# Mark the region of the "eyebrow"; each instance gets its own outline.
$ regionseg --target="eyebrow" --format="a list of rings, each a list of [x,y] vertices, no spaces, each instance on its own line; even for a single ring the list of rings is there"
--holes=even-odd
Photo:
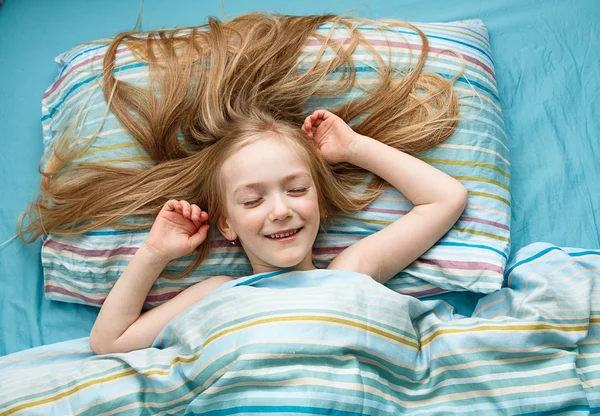
[[[249,189],[253,189],[262,187],[265,184],[261,182],[256,182],[258,183],[252,183],[241,185],[234,190],[234,195],[241,191]],[[288,182],[297,178],[302,177],[310,178],[310,177],[306,172],[300,171],[302,172],[297,172],[286,176],[283,178],[284,182]]]

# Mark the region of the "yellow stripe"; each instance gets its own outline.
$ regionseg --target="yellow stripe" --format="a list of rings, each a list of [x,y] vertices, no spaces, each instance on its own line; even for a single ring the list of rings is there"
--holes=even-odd
[[[499,158],[509,166],[510,166],[510,162],[502,156],[502,155],[495,151],[476,146],[465,145],[451,144],[439,144],[438,147],[443,148],[457,149],[464,150],[472,150],[489,154],[491,154]]]
[[[511,202],[506,199],[499,196],[483,192],[469,191],[469,195],[480,196],[486,197],[498,200],[504,203],[510,207],[510,203]]]
[[[386,226],[392,223],[393,222],[381,220],[364,219],[358,218],[342,215],[338,215],[338,218],[343,218],[368,223],[375,224],[386,225]]]
[[[468,229],[464,228],[453,227],[452,230],[469,233],[474,235],[478,235],[483,236],[501,241],[508,242],[510,242],[510,239],[506,237],[502,237],[494,234],[478,231]]]
[[[138,147],[142,148],[142,146],[137,143],[120,143],[122,144],[117,144],[105,146],[102,146],[97,148],[91,149],[82,154],[80,157],[83,157],[96,152],[110,150],[121,148],[132,147]]]
[[[71,395],[90,386],[126,377],[137,373],[136,370],[131,369],[124,372],[119,373],[96,380],[87,382],[73,387],[68,390],[58,394],[56,396],[20,405],[7,411],[0,413],[0,416],[5,416],[13,414],[24,409],[46,404],[51,403]]]
[[[505,242],[510,242],[510,238],[500,236],[490,233],[463,228],[453,227],[452,230],[462,232],[469,233],[475,235],[483,236]],[[337,217],[373,224],[378,224],[388,226],[393,222],[381,220],[364,219],[342,215],[340,215]]]
[[[492,184],[500,187],[510,192],[510,188],[506,185],[499,182],[491,179],[471,176],[453,176],[454,179],[458,180],[473,181],[484,182]],[[482,196],[489,196],[493,198],[497,198],[502,201],[506,203],[510,206],[510,202],[505,199],[496,196],[492,194],[483,194],[482,192]],[[397,189],[391,185],[387,182],[384,182],[384,187],[388,189]],[[363,182],[365,181],[356,183],[359,186],[368,186],[371,182]]]
[[[491,208],[469,203],[467,206],[467,210],[477,210],[491,212],[508,218],[510,211],[504,211],[492,208]]]
[[[497,171],[507,178],[511,176],[498,167],[491,164],[482,163],[476,162],[472,162],[452,160],[434,159],[427,158],[423,158],[422,161],[429,163],[446,164],[457,165],[478,166],[487,168],[492,169]]]
[[[474,35],[465,31],[458,30],[446,28],[441,28],[437,26],[426,25],[419,23],[419,28],[426,28],[426,27],[438,30],[443,33],[444,32],[452,32],[464,35],[470,37],[471,37],[477,41],[482,43],[489,48],[490,46],[486,40],[484,39],[483,35],[477,36]],[[451,40],[453,39],[448,39]]]
[[[125,158],[115,159],[96,161],[82,161],[77,163],[78,166],[94,165],[101,164],[111,164],[129,162],[148,161],[152,161],[152,158],[148,157],[132,157],[130,158]]]
[[[131,162],[148,161],[152,161],[152,157],[131,157],[133,158],[128,158],[114,159],[102,161],[102,163],[110,164],[121,163]]]
[[[417,344],[383,330],[378,329],[368,325],[355,322],[346,319],[322,316],[308,316],[292,316],[272,318],[267,318],[231,328],[214,335],[205,341],[204,346],[206,346],[217,339],[229,333],[254,326],[262,324],[278,322],[303,321],[310,321],[331,322],[354,327],[376,334],[413,348],[418,349]]]
[[[458,329],[444,329],[437,331],[421,340],[421,346],[424,346],[430,343],[439,336],[447,334],[464,333],[484,331],[534,331],[553,330],[561,332],[571,332],[588,331],[588,326],[584,325],[569,327],[560,327],[549,324],[540,324],[538,325],[533,325],[497,326],[487,325],[489,326],[481,326],[465,329],[460,328]]]
[[[467,176],[454,176],[455,179],[459,180],[484,182],[496,185],[510,192],[510,191],[509,187],[499,182],[490,179],[477,177]]]

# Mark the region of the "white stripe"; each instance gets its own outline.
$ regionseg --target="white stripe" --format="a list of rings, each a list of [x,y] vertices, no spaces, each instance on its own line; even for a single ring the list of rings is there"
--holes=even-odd
[[[499,154],[498,152],[491,150],[485,149],[481,147],[473,146],[462,145],[450,144],[446,144],[442,143],[437,146],[444,148],[461,149],[473,150],[487,153],[492,154],[496,156],[506,163],[506,164],[510,166],[510,162]]]
[[[379,385],[387,387],[395,391],[418,399],[422,396],[431,394],[444,387],[454,385],[462,385],[474,383],[483,383],[500,380],[516,380],[537,377],[575,369],[573,363],[567,363],[554,366],[534,369],[527,371],[498,372],[491,374],[458,378],[447,378],[431,387],[415,389],[414,385],[429,385],[434,377],[433,371],[430,376],[417,382],[413,380],[405,380],[410,383],[412,387],[405,387],[400,384],[393,384],[387,379],[380,377],[378,373],[359,368],[340,369],[326,365],[321,366],[305,365],[283,365],[273,368],[260,368],[249,370],[228,371],[220,377],[224,379],[239,377],[251,377],[261,379],[267,376],[278,374],[288,374],[295,371],[306,371],[329,374],[346,375],[356,375],[360,378],[369,378]],[[285,376],[284,385],[289,380]],[[447,367],[437,369],[446,371]],[[500,361],[497,365],[503,365]]]

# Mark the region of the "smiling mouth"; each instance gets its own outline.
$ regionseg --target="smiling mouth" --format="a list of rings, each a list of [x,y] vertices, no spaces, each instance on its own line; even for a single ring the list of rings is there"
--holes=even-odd
[[[275,237],[265,236],[267,238],[271,240],[278,241],[289,241],[295,238],[300,232],[303,228],[304,227],[299,227],[301,228],[296,229],[294,233],[284,237],[278,237],[280,238]]]

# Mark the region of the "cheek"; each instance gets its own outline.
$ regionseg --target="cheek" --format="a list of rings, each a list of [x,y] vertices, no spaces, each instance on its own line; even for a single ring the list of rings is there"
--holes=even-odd
[[[319,211],[318,202],[316,198],[304,199],[300,202],[298,209],[301,215],[307,219],[311,219],[318,220],[319,216]]]
[[[241,212],[238,218],[241,220],[240,224],[244,229],[255,230],[261,230],[263,225],[266,213],[258,207],[251,210],[245,209],[241,210]]]

